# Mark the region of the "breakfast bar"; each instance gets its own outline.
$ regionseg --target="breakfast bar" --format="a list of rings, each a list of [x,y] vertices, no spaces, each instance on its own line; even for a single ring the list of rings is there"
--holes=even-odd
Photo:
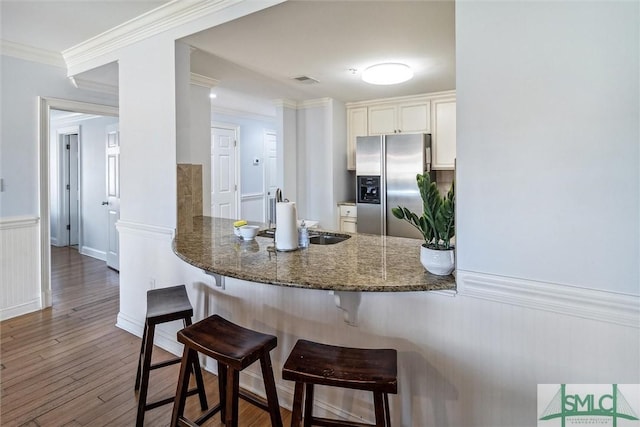
[[[336,306],[344,311],[344,321],[351,325],[356,325],[362,292],[456,291],[455,276],[439,276],[428,273],[419,261],[420,240],[405,238],[357,233],[348,233],[345,240],[332,244],[311,244],[307,247],[289,252],[275,251],[273,237],[264,237],[264,231],[268,228],[266,224],[252,223],[260,226],[263,232],[251,240],[246,241],[234,234],[233,220],[215,217],[197,216],[190,219],[188,225],[179,229],[173,241],[173,251],[179,258],[215,277],[217,286],[224,287],[225,277],[278,286],[332,291]],[[319,231],[327,237],[335,233]]]
[[[253,240],[245,241],[235,235],[233,229],[233,220],[221,218],[200,216],[194,218],[187,230],[179,229],[173,241],[173,250],[178,257],[190,264],[212,274],[272,285],[320,290],[352,292],[391,292],[455,290],[456,285],[454,276],[438,276],[426,272],[419,260],[420,240],[395,237],[354,233],[347,239],[336,244],[326,245],[311,244],[306,248],[290,252],[275,252],[273,238],[259,235]],[[267,229],[266,224],[253,223]]]

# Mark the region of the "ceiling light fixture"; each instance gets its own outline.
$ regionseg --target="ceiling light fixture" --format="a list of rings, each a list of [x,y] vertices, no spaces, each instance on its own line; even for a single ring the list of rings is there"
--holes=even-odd
[[[410,80],[413,76],[413,72],[409,66],[399,63],[381,63],[368,67],[363,71],[362,76],[363,81],[371,84],[380,85],[388,85],[401,83]]]

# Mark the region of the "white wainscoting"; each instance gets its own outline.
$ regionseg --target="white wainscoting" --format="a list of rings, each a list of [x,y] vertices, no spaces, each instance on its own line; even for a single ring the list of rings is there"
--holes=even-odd
[[[117,318],[116,326],[141,338],[144,325],[146,309],[146,292],[151,289],[161,288],[184,283],[184,279],[180,273],[180,269],[175,269],[176,265],[181,262],[173,252],[171,247],[175,230],[171,228],[120,220],[115,224],[119,234],[120,254],[120,286],[121,290],[120,309]],[[155,334],[155,344],[177,355],[181,354],[183,346],[176,341],[176,332],[183,327],[181,322],[172,322],[158,325]],[[190,295],[191,302],[195,300],[196,296]]]
[[[556,313],[638,328],[640,328],[640,295],[631,295],[550,283],[464,271],[457,271],[457,290],[460,295],[520,306],[538,310],[550,311]]]
[[[241,213],[242,219],[249,221],[266,222],[266,217],[264,197],[264,193],[250,193],[241,195]]]
[[[42,307],[41,299],[40,278],[39,218],[32,216],[0,218],[0,321],[38,310]]]
[[[278,336],[278,346],[271,355],[275,373],[279,371],[296,340],[301,338],[338,345],[397,349],[399,394],[390,396],[392,424],[400,426],[482,426],[509,427],[522,424],[522,419],[535,420],[537,383],[635,383],[640,381],[640,333],[639,296],[597,291],[571,286],[462,271],[457,272],[458,293],[413,292],[363,293],[356,327],[346,324],[330,292],[268,285],[227,278],[224,287],[215,286],[213,277],[179,259],[171,248],[173,229],[132,223],[119,223],[121,250],[121,295],[117,326],[140,336],[144,322],[146,290],[184,283],[194,309],[194,322],[215,313],[241,325]],[[320,416],[341,416],[353,421],[373,419],[370,395],[349,390],[317,390],[315,409]],[[181,324],[161,324],[156,344],[179,356],[181,350],[174,337]],[[259,368],[251,366],[240,375],[242,387],[260,394],[262,390]],[[291,408],[293,384],[275,375],[281,405]],[[207,363],[207,368],[215,372],[215,367]]]

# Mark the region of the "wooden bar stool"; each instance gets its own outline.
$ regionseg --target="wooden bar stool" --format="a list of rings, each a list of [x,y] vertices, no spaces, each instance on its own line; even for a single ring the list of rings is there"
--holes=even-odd
[[[185,328],[192,324],[191,318],[193,314],[193,309],[191,305],[184,284],[172,287],[149,290],[147,294],[147,311],[140,351],[135,386],[135,390],[139,392],[136,426],[139,427],[143,426],[145,411],[173,402],[175,396],[168,397],[148,404],[147,399],[150,371],[156,369],[180,363],[181,358],[174,358],[154,364],[151,363],[155,329],[156,325],[175,320],[183,320]],[[208,408],[201,369],[198,358],[191,360],[190,368],[195,375],[197,388],[187,391],[189,395],[198,393],[203,411]]]
[[[269,412],[272,426],[282,427],[282,422],[269,351],[277,346],[277,337],[257,332],[237,325],[217,315],[213,315],[178,332],[177,337],[178,341],[184,344],[184,349],[176,397],[174,403],[171,426],[186,426],[200,425],[220,411],[222,420],[226,427],[238,427],[238,398],[240,397],[262,409]],[[185,400],[190,374],[188,367],[198,358],[198,352],[217,360],[220,402],[193,422],[184,417]],[[239,390],[239,372],[252,364],[259,359],[266,393],[266,401]]]
[[[397,394],[397,352],[393,349],[367,349],[351,348],[327,345],[304,340],[298,340],[283,367],[283,379],[295,381],[294,397],[291,426],[299,427],[302,420],[302,404],[305,385],[306,393],[304,408],[304,426],[320,425],[325,426],[370,426],[370,424],[347,422],[312,416],[314,384],[370,391],[374,394],[375,426],[390,426],[390,419],[388,393]]]

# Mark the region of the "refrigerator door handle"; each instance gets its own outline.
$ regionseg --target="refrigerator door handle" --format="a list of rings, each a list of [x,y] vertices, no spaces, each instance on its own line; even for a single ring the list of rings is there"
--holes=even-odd
[[[431,164],[432,166],[431,157],[431,147],[426,147],[425,152],[425,172],[431,172]]]

